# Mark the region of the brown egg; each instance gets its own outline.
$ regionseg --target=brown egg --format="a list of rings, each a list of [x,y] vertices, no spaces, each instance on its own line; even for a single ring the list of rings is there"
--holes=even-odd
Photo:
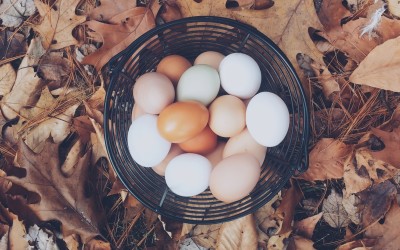
[[[207,108],[203,105],[197,102],[189,101],[183,102],[177,102],[170,105],[163,110],[160,114],[158,118],[157,125],[159,131],[162,137],[169,141],[173,143],[180,143],[188,140],[199,134],[206,126],[208,122],[209,116]]]
[[[183,152],[180,147],[176,144],[172,144],[171,148],[168,154],[164,160],[159,164],[151,168],[155,171],[155,172],[161,176],[163,176],[165,175],[165,171],[168,164],[173,158],[183,153]]]
[[[199,64],[203,64],[208,65],[212,67],[218,71],[219,70],[219,66],[221,62],[224,58],[225,56],[222,54],[218,52],[212,51],[207,51],[202,53],[195,59],[194,64],[195,65]]]
[[[179,55],[170,55],[165,57],[164,57],[159,63],[156,70],[158,73],[161,73],[167,76],[173,83],[176,86],[181,76],[188,68],[192,66],[190,62],[185,58]]]
[[[205,156],[211,163],[213,168],[214,167],[223,159],[223,151],[225,147],[226,143],[227,142],[220,141],[219,143],[218,141],[217,147],[210,153],[205,155]]]
[[[253,155],[246,153],[240,153],[228,157],[222,160],[218,165],[213,168],[210,178],[209,185],[211,191],[215,198],[226,203],[230,203],[241,199],[248,195],[255,187],[260,177],[261,171],[260,165],[257,159]]]
[[[209,125],[213,132],[220,136],[225,137],[230,137],[234,136],[238,134],[244,129],[246,120],[246,108],[242,100],[237,97],[230,95],[225,95],[219,97],[212,102],[209,108],[210,116]]]
[[[178,144],[181,149],[185,151],[190,153],[205,154],[209,153],[216,147],[217,143],[217,136],[207,125],[204,130],[194,137],[184,142]]]

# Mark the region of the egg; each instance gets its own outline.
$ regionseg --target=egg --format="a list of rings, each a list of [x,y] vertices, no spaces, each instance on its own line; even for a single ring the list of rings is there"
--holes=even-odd
[[[204,130],[194,137],[184,142],[180,143],[179,142],[179,147],[186,152],[201,154],[206,154],[210,152],[216,147],[217,143],[217,135],[207,126],[203,129]]]
[[[246,122],[249,132],[254,139],[260,144],[267,147],[272,147],[276,146],[284,140],[289,128],[290,117],[288,109],[284,101],[276,94],[269,92],[263,92],[259,93],[251,99],[247,107],[246,114]]]
[[[221,83],[222,88],[229,94],[236,96],[242,99],[246,99],[250,98],[255,95],[258,91],[260,87],[262,78],[260,68],[255,60],[251,57],[245,54],[241,53],[233,53],[226,56],[221,62],[219,68]]]
[[[171,160],[166,169],[165,173],[165,177],[166,183],[173,193],[185,197],[197,195],[201,193],[207,189],[209,181],[210,174],[212,169],[211,164],[208,159],[203,156],[196,154],[190,153],[186,153],[178,156]]]
[[[214,100],[218,93],[220,88],[220,80],[218,72],[213,68],[207,65],[195,65],[188,69],[181,77],[177,86],[177,101],[188,101],[190,100],[199,102],[206,106],[207,106]]]
[[[159,133],[157,127],[157,116],[155,115],[145,114],[136,119],[131,125],[128,131],[128,135],[127,139],[129,152],[134,160],[140,165],[144,167],[152,167],[162,162],[167,155],[171,147],[171,143],[164,139]]]
[[[227,157],[214,167],[211,174],[209,183],[211,191],[215,198],[226,203],[230,203],[241,199],[247,196],[255,187],[260,177],[261,171],[259,162],[253,155],[246,153],[240,153]]]
[[[158,73],[154,72],[146,73],[138,78],[133,88],[133,96],[136,103],[147,113],[152,114],[156,114],[160,113],[163,109],[174,101],[175,95],[175,91],[172,83],[165,75]]]
[[[235,136],[230,138],[227,142],[225,147],[223,151],[223,158],[225,158],[235,154],[242,153],[247,153],[251,154],[256,157],[260,164],[261,166],[263,163],[266,155],[267,147],[263,146],[256,142],[249,132],[248,129],[246,129],[242,131],[242,132]]]
[[[132,111],[132,121],[133,121],[139,117],[145,114],[147,114],[138,104],[134,104]]]
[[[245,126],[246,108],[243,102],[238,98],[234,96],[230,95],[225,95],[217,98],[209,107],[210,117],[209,125],[213,132],[222,137],[231,137],[236,135],[242,131]]]
[[[223,151],[226,144],[227,143],[223,141],[219,141],[215,149],[211,152],[205,155],[205,156],[211,163],[212,167],[215,167],[223,158]]]
[[[169,152],[163,161],[157,165],[151,168],[158,174],[158,175],[163,176],[165,175],[165,171],[167,166],[172,159],[181,154],[184,153],[180,147],[176,144],[172,144],[171,148]]]
[[[208,65],[212,67],[217,70],[219,70],[219,66],[221,61],[223,60],[225,56],[222,54],[218,52],[214,51],[206,51],[197,56],[194,62],[194,65],[203,64]]]
[[[206,126],[208,122],[209,118],[209,113],[206,107],[200,103],[191,101],[185,102],[177,102],[170,105],[163,110],[160,114],[158,118],[157,126],[160,133],[162,137],[173,143],[180,143],[188,140],[192,138],[201,132]]]
[[[185,58],[183,56],[177,55],[170,55],[165,57],[161,60],[157,66],[156,72],[162,73],[163,74],[167,76],[174,84],[175,85],[177,84],[180,78],[185,71],[192,66],[190,62]]]

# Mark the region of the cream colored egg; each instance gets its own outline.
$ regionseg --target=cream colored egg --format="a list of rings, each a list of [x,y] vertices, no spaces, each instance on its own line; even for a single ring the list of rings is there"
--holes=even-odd
[[[195,58],[194,65],[203,64],[208,65],[212,67],[217,70],[219,70],[219,66],[221,62],[224,58],[225,56],[222,54],[218,52],[214,51],[208,51],[201,53],[196,59]]]
[[[229,139],[223,151],[223,158],[225,158],[235,154],[242,153],[248,153],[254,155],[262,166],[263,163],[266,155],[267,147],[263,146],[256,142],[249,132],[247,128],[239,134]]]

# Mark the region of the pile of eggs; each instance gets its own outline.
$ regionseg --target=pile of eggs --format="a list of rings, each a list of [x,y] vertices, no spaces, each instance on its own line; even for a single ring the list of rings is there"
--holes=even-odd
[[[261,84],[261,71],[256,61],[248,55],[241,53],[235,53],[225,56],[213,50],[199,54],[193,65],[184,57],[177,55],[169,55],[161,60],[155,72],[145,73],[136,80],[133,90],[135,104],[132,115],[133,122],[128,131],[128,147],[133,159],[142,167],[151,167],[157,174],[165,176],[166,184],[174,194],[187,197],[200,194],[209,187],[214,197],[223,202],[228,203],[242,199],[252,191],[259,180],[267,148],[276,146],[284,139],[289,127],[289,112],[283,100],[275,94],[268,92],[258,92]]]

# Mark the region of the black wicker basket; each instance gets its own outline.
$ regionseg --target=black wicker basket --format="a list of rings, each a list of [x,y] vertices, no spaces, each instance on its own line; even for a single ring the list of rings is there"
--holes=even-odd
[[[267,37],[252,27],[230,19],[215,17],[192,17],[171,22],[157,27],[142,35],[125,50],[113,58],[110,63],[111,77],[106,97],[104,118],[105,140],[109,157],[113,166],[122,182],[130,192],[147,207],[164,216],[187,223],[208,224],[228,221],[253,212],[272,199],[295,173],[304,171],[308,165],[307,149],[309,130],[309,119],[305,96],[300,82],[292,66],[281,50]],[[259,91],[268,91],[276,93],[284,100],[288,107],[291,115],[289,132],[283,142],[276,147],[268,148],[260,180],[252,192],[246,197],[230,204],[225,204],[215,199],[208,189],[201,194],[194,197],[183,197],[176,195],[169,190],[163,177],[156,174],[152,169],[139,166],[132,158],[128,150],[127,137],[128,130],[132,122],[131,115],[134,102],[132,91],[136,79],[144,73],[155,70],[157,64],[164,57],[171,54],[179,54],[193,61],[200,53],[211,50],[226,54],[241,52],[249,55],[257,61],[262,71],[262,85]]]

